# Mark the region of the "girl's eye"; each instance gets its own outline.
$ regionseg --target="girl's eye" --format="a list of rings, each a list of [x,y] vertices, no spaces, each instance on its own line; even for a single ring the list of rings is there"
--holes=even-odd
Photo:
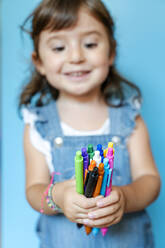
[[[92,48],[97,47],[97,43],[87,43],[85,46],[88,48]]]
[[[64,50],[66,48],[63,46],[59,46],[61,47],[54,47],[52,50],[56,52],[59,52]]]

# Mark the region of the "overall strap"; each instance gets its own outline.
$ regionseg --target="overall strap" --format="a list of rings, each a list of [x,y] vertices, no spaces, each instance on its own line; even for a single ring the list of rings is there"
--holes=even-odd
[[[61,129],[59,117],[58,112],[55,101],[51,101],[50,103],[41,107],[33,107],[30,111],[37,115],[37,119],[35,122],[35,126],[36,128],[43,138],[49,141],[59,136],[63,136],[62,129]]]
[[[113,135],[120,135],[118,136],[122,135],[122,125],[121,121],[122,117],[122,113],[121,108],[109,107],[109,111],[110,125],[110,133]]]

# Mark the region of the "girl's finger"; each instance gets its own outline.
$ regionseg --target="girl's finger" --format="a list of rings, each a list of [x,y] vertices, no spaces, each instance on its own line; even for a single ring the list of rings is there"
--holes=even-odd
[[[81,196],[74,200],[74,204],[84,209],[88,209],[96,207],[96,202],[98,201],[94,198],[86,198],[86,197],[82,195],[83,196]]]
[[[119,210],[120,206],[118,203],[116,204],[114,204],[107,207],[97,209],[96,211],[89,212],[88,215],[89,219],[96,219],[104,217],[110,215],[114,214]]]
[[[87,219],[88,218],[88,214],[81,213],[77,213],[76,216],[77,219]]]
[[[72,207],[77,214],[86,214],[88,219],[88,213],[91,212],[98,210],[98,207],[95,207],[87,209],[83,208],[78,205],[74,204],[74,206]]]
[[[120,199],[120,195],[119,192],[115,191],[112,191],[110,195],[101,199],[99,199],[96,203],[97,206],[99,207],[103,207],[117,203]]]
[[[106,227],[112,225],[112,224],[115,220],[117,217],[114,215],[110,215],[112,216],[106,216],[106,217],[94,220],[89,219],[85,219],[83,220],[83,224],[93,227]]]
[[[105,228],[106,227],[107,228],[118,223],[119,222],[117,217],[115,218],[113,218],[115,219],[111,222],[104,225],[97,226],[95,227],[101,228]]]

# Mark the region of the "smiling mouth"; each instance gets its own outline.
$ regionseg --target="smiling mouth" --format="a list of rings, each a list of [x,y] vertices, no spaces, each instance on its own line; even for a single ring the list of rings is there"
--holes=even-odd
[[[64,74],[67,76],[74,77],[78,77],[77,78],[85,76],[91,72],[89,71],[79,71],[75,72],[70,72]]]

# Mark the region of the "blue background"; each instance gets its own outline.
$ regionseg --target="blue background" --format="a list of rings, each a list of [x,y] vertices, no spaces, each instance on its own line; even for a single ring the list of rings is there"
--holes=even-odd
[[[165,113],[164,115],[165,101],[164,95],[165,89],[164,79],[165,53],[165,15],[165,0],[111,0],[112,1],[104,0],[113,15],[116,25],[116,35],[118,42],[118,50],[117,67],[128,79],[133,81],[141,88],[144,99],[142,111],[142,115],[148,127],[150,135],[152,149],[162,180],[162,190],[159,199],[151,205],[148,209],[153,222],[153,226],[157,248],[165,247],[164,228],[165,216],[163,195],[165,195],[164,185],[165,173],[165,154],[164,150],[165,144]],[[18,0],[13,1],[9,0],[2,0],[2,69],[2,141],[2,172],[1,176],[2,180],[2,247],[5,248],[15,247],[34,248],[38,247],[38,239],[35,233],[35,225],[38,214],[29,206],[25,198],[24,177],[25,172],[23,150],[23,124],[18,117],[17,108],[18,97],[22,83],[28,75],[28,68],[30,60],[30,54],[31,44],[28,38],[21,39],[19,27],[25,18],[39,1],[31,0],[26,1]]]

